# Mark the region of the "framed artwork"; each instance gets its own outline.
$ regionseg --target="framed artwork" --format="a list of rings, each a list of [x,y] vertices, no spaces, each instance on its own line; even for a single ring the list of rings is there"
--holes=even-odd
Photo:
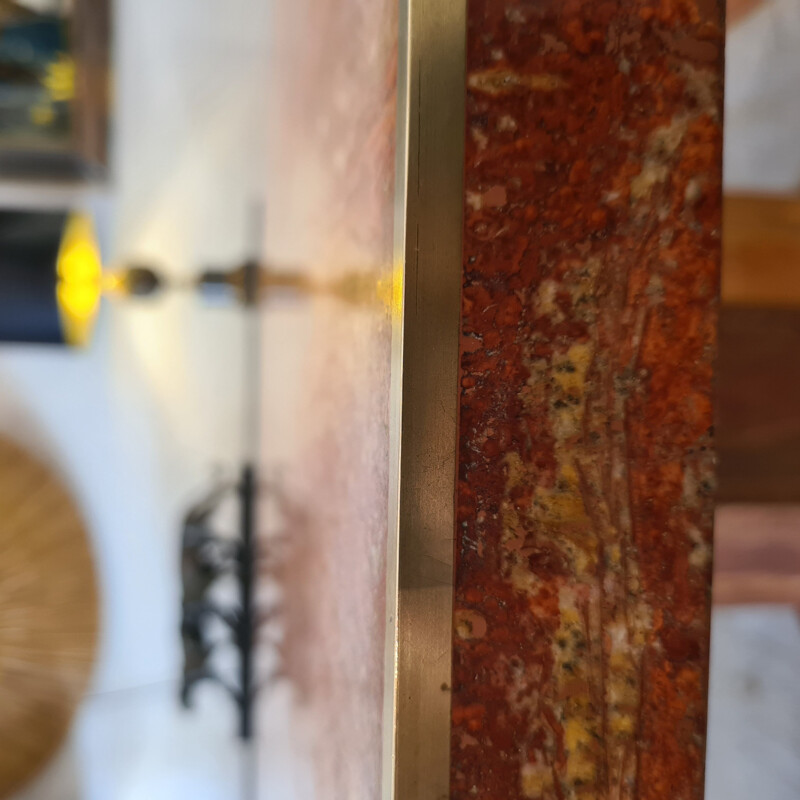
[[[104,173],[107,161],[107,141],[109,86],[109,0],[0,0],[0,176],[11,178],[35,178],[52,180],[100,177]]]

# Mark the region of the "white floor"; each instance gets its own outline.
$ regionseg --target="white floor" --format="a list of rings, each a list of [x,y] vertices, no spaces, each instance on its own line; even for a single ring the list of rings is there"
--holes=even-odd
[[[719,609],[715,611],[712,628],[712,663],[710,689],[707,770],[707,800],[796,800],[800,795],[800,625],[796,609],[776,606]]]
[[[800,192],[800,95],[796,89],[800,80],[800,2],[796,0],[765,0],[763,6],[744,20],[728,35],[727,48],[725,130],[725,183],[728,190]]]

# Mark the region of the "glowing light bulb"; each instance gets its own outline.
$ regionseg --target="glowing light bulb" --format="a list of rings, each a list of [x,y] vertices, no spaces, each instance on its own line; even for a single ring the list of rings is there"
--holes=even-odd
[[[91,218],[84,214],[73,214],[68,219],[62,239],[57,262],[57,297],[61,321],[65,339],[70,344],[80,346],[86,345],[90,339],[99,306],[102,289],[102,266]]]

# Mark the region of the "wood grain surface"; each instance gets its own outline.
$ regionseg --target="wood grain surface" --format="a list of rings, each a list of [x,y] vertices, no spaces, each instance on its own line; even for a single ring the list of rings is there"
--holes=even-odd
[[[715,556],[713,590],[714,603],[719,605],[766,603],[791,604],[800,610],[800,505],[766,505],[734,504],[721,506],[716,510],[715,529]]]
[[[749,502],[800,502],[800,358],[800,310],[723,306],[720,317],[716,388],[716,419],[718,459],[718,501],[722,503]]]
[[[727,0],[727,23],[730,28],[745,19],[746,17],[764,4],[765,0]]]
[[[800,308],[800,199],[791,197],[730,194],[724,198],[722,298],[724,304],[784,308],[789,307]]]

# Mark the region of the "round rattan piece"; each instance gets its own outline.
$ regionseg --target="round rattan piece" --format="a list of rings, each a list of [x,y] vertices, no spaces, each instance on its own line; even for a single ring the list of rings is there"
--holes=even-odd
[[[98,627],[98,594],[89,540],[77,509],[65,488],[51,471],[14,444],[0,436],[0,799],[9,797],[41,771],[61,746],[90,678],[95,656]]]

